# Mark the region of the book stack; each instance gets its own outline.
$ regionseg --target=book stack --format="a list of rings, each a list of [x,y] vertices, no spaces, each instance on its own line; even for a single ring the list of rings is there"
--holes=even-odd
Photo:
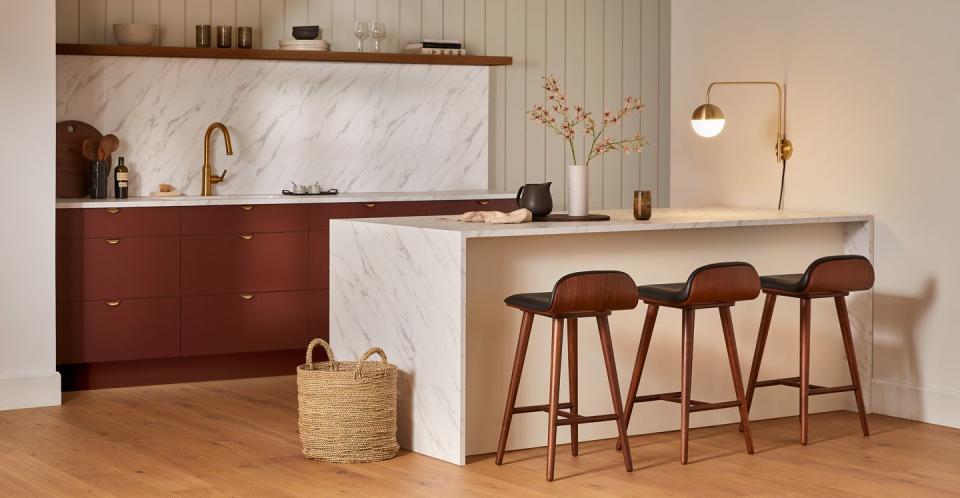
[[[441,55],[466,55],[466,51],[463,47],[463,43],[457,40],[425,39],[408,43],[402,51],[403,53],[412,54]]]

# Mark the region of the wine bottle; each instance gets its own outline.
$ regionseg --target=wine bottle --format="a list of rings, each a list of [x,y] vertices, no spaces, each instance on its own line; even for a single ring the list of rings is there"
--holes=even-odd
[[[128,176],[129,174],[128,168],[124,164],[124,157],[120,157],[118,164],[115,169],[114,175],[115,197],[119,199],[123,199],[128,198],[129,180]]]

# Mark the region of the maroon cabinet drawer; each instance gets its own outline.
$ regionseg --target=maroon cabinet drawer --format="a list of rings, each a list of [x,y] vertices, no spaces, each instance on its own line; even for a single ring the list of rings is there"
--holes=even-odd
[[[182,294],[186,295],[273,291],[306,289],[308,278],[307,251],[307,232],[293,232],[289,233],[259,233],[255,234],[184,236],[182,240]]]
[[[178,356],[180,349],[180,327],[179,298],[173,297],[152,299],[132,299],[109,301],[68,302],[57,304],[57,362],[61,364],[87,362],[101,362],[173,357]]]
[[[178,235],[180,230],[179,221],[180,207],[158,207],[154,208],[116,208],[56,209],[56,238],[92,238],[146,236]]]
[[[329,291],[325,290],[316,290],[314,291],[309,291],[309,310],[308,314],[309,322],[309,338],[320,338],[329,341]],[[317,361],[322,361],[326,356],[320,351],[315,352]]]
[[[427,207],[427,215],[449,215],[460,214],[471,211],[503,211],[508,212],[518,209],[515,199],[485,199],[481,200],[434,201],[429,203]]]
[[[307,231],[307,207],[303,205],[232,205],[230,206],[204,206],[183,208],[182,227],[182,234],[223,234]]]
[[[121,237],[113,239],[63,239],[56,242],[56,269],[57,297],[58,301],[81,300],[96,300],[177,296],[179,292],[179,237]]]
[[[329,285],[329,231],[320,231],[318,232],[310,232],[309,237],[309,289],[327,289]]]
[[[183,356],[222,354],[257,351],[305,348],[308,342],[308,292],[269,292],[259,293],[183,297],[182,302],[182,321],[181,350]]]
[[[386,202],[364,203],[336,203],[311,205],[309,213],[310,227],[311,231],[329,230],[329,219],[391,217],[414,216],[425,216],[427,202],[418,202]]]

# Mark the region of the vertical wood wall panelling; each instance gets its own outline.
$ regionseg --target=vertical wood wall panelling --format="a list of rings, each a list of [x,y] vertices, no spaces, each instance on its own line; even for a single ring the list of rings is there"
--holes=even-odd
[[[586,0],[584,21],[585,31],[584,37],[585,41],[584,89],[585,97],[584,101],[586,109],[592,113],[598,127],[602,125],[602,113],[604,102],[604,0]],[[589,208],[594,209],[599,209],[603,207],[603,167],[602,158],[591,163],[589,171],[589,185],[590,199]],[[590,144],[589,140],[586,145],[588,156]]]
[[[493,67],[490,72],[490,99],[489,130],[490,144],[489,148],[490,162],[490,188],[497,190],[506,190],[506,104],[507,100],[506,87],[506,67]],[[485,21],[485,37],[484,42],[486,55],[506,55],[506,0],[486,0]]]
[[[514,190],[525,182],[525,136],[526,124],[525,113],[526,103],[525,99],[526,83],[525,67],[527,63],[526,54],[526,7],[524,1],[514,0],[506,0],[506,54],[513,57],[513,64],[506,67],[505,110],[505,151],[506,165],[505,186],[506,190]]]
[[[432,39],[443,39],[443,14],[444,0],[422,0],[421,21],[421,33],[423,38]]]
[[[113,24],[118,23],[128,23],[133,21],[133,0],[107,0],[106,8],[105,41],[108,44],[117,44],[113,32]]]
[[[622,54],[623,50],[622,27],[623,0],[605,0],[604,5],[604,76],[604,109],[608,109],[615,113],[622,104]],[[606,208],[619,208],[621,200],[622,170],[622,153],[618,151],[611,151],[603,156],[603,197],[602,206]],[[622,124],[617,124],[608,126],[606,136],[612,139],[617,140],[621,138]]]
[[[79,31],[80,30],[79,15],[80,7],[79,0],[56,0],[56,43],[79,43],[80,36]]]
[[[261,16],[260,20],[261,34],[261,45],[263,49],[279,49],[279,43],[285,36],[284,22],[285,12],[284,0],[261,0],[261,6],[260,10]]]
[[[262,47],[262,32],[260,10],[260,0],[236,0],[236,22],[238,27],[242,26],[251,27],[253,30],[253,48],[257,49]],[[190,44],[190,40],[191,32],[187,32],[188,47]],[[191,33],[194,37],[196,33]]]
[[[565,35],[566,39],[565,54],[565,66],[563,86],[572,105],[585,105],[585,14],[586,4],[585,0],[566,0],[566,12]],[[575,164],[571,152],[565,147],[563,165],[564,169],[560,187],[552,189],[554,199],[562,199],[557,209],[565,209],[565,169],[567,165]],[[582,127],[578,128],[579,133],[575,142],[577,156],[582,161],[583,154],[588,144],[583,136]]]
[[[377,19],[384,23],[387,31],[387,35],[382,43],[384,52],[399,52],[401,47],[400,32],[400,0],[379,0],[377,10]]]
[[[643,154],[626,156],[616,150],[593,162],[590,169],[590,209],[630,207],[633,189],[652,189],[654,205],[663,206],[669,204],[669,134],[666,110],[669,104],[669,0],[56,0],[58,43],[114,43],[111,24],[119,22],[147,22],[160,24],[159,43],[165,46],[194,46],[195,24],[253,26],[255,48],[277,48],[279,40],[290,37],[292,25],[318,24],[335,51],[352,51],[357,48],[353,28],[356,19],[385,21],[388,34],[382,45],[385,51],[398,52],[407,42],[424,38],[461,39],[470,54],[509,55],[515,59],[512,66],[490,68],[490,188],[510,191],[527,182],[552,181],[556,210],[565,207],[565,166],[574,162],[563,139],[526,118],[526,110],[543,101],[542,76],[555,74],[572,103],[583,103],[601,122],[603,109],[618,109],[627,95],[641,98],[647,109],[609,129],[611,138],[628,138],[640,130],[650,143]],[[577,154],[585,152],[590,142],[579,140]],[[368,38],[364,49],[373,50],[373,43]]]
[[[528,110],[537,104],[545,105],[547,103],[542,85],[542,78],[546,71],[545,65],[546,59],[546,5],[545,0],[527,0],[526,19],[526,90],[524,111]],[[545,180],[546,169],[545,156],[547,131],[545,126],[528,118],[525,114],[523,118],[526,126],[525,153],[526,163],[525,179],[526,183],[539,183]]]
[[[331,49],[335,51],[356,51],[356,39],[353,34],[355,11],[354,0],[336,0],[333,2],[332,15],[332,29],[331,38],[327,40],[331,43]]]
[[[623,4],[622,29],[623,36],[622,73],[622,93],[624,97],[629,96],[640,99],[644,102],[641,85],[641,37],[642,5],[639,0],[625,0]],[[633,191],[639,189],[641,184],[641,170],[642,154],[621,155],[621,175],[622,181],[620,207],[627,208],[632,206]],[[647,110],[632,114],[626,117],[623,123],[622,132],[624,138],[632,138],[636,133],[641,132],[641,121],[644,117],[643,113],[650,112],[650,106]],[[652,106],[655,113],[656,106]]]
[[[545,24],[546,34],[546,40],[545,44],[546,54],[545,74],[555,76],[563,83],[565,79],[565,64],[566,4],[565,0],[546,0]],[[562,137],[551,130],[546,130],[545,154],[545,181],[552,182],[551,189],[554,196],[562,201],[565,173],[564,151],[566,143]],[[560,87],[566,92],[566,87]]]
[[[236,23],[236,5],[235,0],[211,0],[211,21],[212,27],[211,44],[216,47],[217,29],[218,26],[229,26],[231,30],[231,47],[236,47],[238,34],[235,27]]]
[[[195,30],[193,26],[189,27],[185,26],[185,2],[182,0],[160,0],[159,6],[160,38],[160,44],[163,46],[171,46],[175,47],[184,46],[195,46]]]

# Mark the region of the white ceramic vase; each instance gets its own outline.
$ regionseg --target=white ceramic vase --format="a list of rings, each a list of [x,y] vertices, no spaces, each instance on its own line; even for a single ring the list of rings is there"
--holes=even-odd
[[[566,208],[569,216],[586,216],[588,213],[588,170],[586,165],[568,165],[566,177]]]

